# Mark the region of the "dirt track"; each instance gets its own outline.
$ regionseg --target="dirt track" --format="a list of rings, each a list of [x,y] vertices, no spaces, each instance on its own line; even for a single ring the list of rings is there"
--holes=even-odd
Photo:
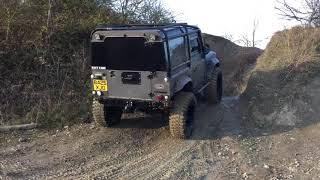
[[[305,149],[294,149],[285,155],[275,153],[284,150],[275,144],[282,141],[283,147],[292,148],[295,144],[288,145],[286,134],[274,137],[243,137],[247,134],[241,124],[241,119],[238,108],[240,102],[237,97],[225,98],[221,105],[209,107],[202,103],[197,109],[195,131],[191,140],[185,141],[171,139],[166,125],[158,118],[128,118],[123,120],[121,124],[113,129],[96,128],[91,125],[83,125],[70,128],[57,132],[27,132],[23,134],[0,135],[0,179],[108,179],[273,179],[290,179],[298,177],[315,177],[319,171],[315,168],[308,171],[309,175],[301,176],[298,165],[292,164],[292,153],[304,154]],[[297,168],[292,173],[287,167]],[[297,142],[303,145],[305,140],[301,140]],[[314,148],[309,151],[318,153]],[[298,158],[293,163],[298,163]]]
[[[15,178],[42,178],[46,177],[53,178],[98,178],[98,177],[111,179],[120,178],[128,179],[137,178],[143,179],[168,178],[172,178],[176,177],[183,178],[200,178],[214,171],[212,167],[216,162],[214,160],[218,153],[215,149],[215,144],[218,137],[223,135],[224,131],[219,130],[219,124],[223,123],[224,114],[231,109],[229,100],[225,100],[223,104],[215,107],[208,107],[204,104],[200,104],[196,114],[197,121],[194,134],[192,140],[186,141],[174,140],[170,138],[166,124],[162,122],[159,118],[150,119],[150,117],[131,119],[133,118],[124,119],[121,124],[113,129],[101,129],[92,127],[92,125],[84,125],[63,130],[62,132],[52,133],[47,137],[47,133],[41,134],[45,137],[12,146],[0,148],[0,158],[3,159],[0,163],[2,169],[0,175]]]

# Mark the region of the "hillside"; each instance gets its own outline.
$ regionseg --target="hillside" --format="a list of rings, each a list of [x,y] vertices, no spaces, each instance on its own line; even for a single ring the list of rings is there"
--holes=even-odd
[[[224,85],[225,95],[229,96],[241,94],[245,88],[248,78],[248,73],[254,68],[257,58],[261,55],[263,51],[258,48],[244,47],[239,46],[236,44],[222,37],[206,34],[204,34],[204,38],[206,43],[210,45],[211,49],[217,52],[218,57],[222,61],[222,65],[224,76]]]
[[[249,108],[248,113],[249,117],[256,124],[261,127],[273,127],[282,126],[286,127],[305,126],[319,120],[320,86],[320,29],[296,27],[292,29],[276,33],[267,47],[263,55],[258,60],[257,65],[253,72],[244,95],[249,101]]]

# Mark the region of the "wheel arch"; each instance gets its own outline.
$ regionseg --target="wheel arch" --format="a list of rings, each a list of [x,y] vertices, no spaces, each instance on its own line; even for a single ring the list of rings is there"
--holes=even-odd
[[[193,83],[191,78],[187,76],[183,76],[176,81],[174,91],[175,94],[181,91],[189,92],[193,92]]]

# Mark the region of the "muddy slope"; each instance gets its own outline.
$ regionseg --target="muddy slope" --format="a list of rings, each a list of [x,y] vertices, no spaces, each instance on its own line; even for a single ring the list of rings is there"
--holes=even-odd
[[[250,72],[255,66],[257,59],[263,52],[261,49],[257,48],[246,47],[242,47],[224,38],[217,36],[206,34],[203,35],[206,43],[210,45],[211,49],[217,52],[217,54],[222,63],[222,65],[224,76],[224,84],[225,94],[228,96],[234,95],[238,95],[242,93],[246,87]]]

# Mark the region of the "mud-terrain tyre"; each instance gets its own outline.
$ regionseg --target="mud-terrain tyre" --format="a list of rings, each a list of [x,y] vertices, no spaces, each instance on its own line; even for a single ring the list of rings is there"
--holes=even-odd
[[[92,110],[93,118],[97,126],[104,127],[111,127],[111,126],[119,123],[121,119],[122,113],[123,112],[121,108],[115,107],[107,107],[103,104],[96,100],[93,101]]]
[[[170,114],[169,115],[169,124],[170,132],[172,137],[178,139],[186,139],[190,137],[192,133],[192,128],[194,116],[194,112],[196,105],[196,99],[194,94],[190,92],[180,92],[174,99],[174,106],[171,110]]]
[[[223,93],[223,76],[220,68],[218,66],[212,73],[210,77],[209,78],[209,84],[205,91],[205,95],[207,99],[207,101],[211,104],[217,104],[221,102]]]

